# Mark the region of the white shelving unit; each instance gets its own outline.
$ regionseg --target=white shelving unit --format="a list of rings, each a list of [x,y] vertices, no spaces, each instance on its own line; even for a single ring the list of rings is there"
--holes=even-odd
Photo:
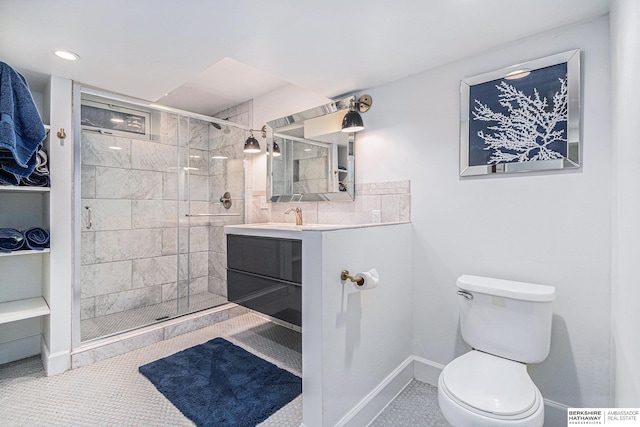
[[[16,256],[33,255],[40,255],[46,253],[50,253],[50,248],[45,248],[47,249],[39,250],[25,250],[15,251],[7,253],[0,253],[0,257]]]
[[[71,368],[71,342],[72,306],[71,302],[73,275],[73,217],[74,141],[72,108],[73,104],[73,84],[71,80],[51,75],[45,83],[38,76],[25,73],[37,107],[48,131],[44,146],[48,153],[51,188],[36,187],[0,186],[0,226],[20,230],[35,226],[43,227],[49,231],[51,248],[42,251],[22,250],[0,254],[0,364],[40,354],[47,375],[55,375]]]
[[[0,185],[0,192],[13,192],[18,193],[22,192],[31,193],[46,193],[50,192],[50,187],[32,187],[10,186],[4,186]]]
[[[41,353],[41,342],[44,331],[44,318],[52,313],[46,299],[49,276],[48,272],[50,249],[38,250],[25,249],[0,254],[0,329],[0,363],[5,363],[17,359]],[[12,228],[21,230],[34,226],[39,226],[49,230],[50,188],[0,185],[0,228]],[[48,151],[49,135],[43,144]],[[49,126],[44,126],[49,133]]]
[[[0,324],[2,324],[51,314],[50,313],[50,309],[43,297],[34,297],[10,302],[0,303]]]

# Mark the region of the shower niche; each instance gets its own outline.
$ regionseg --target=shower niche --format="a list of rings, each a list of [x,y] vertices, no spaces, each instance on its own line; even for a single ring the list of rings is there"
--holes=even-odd
[[[227,191],[241,195],[244,189],[243,144],[246,132],[243,128],[195,114],[153,107],[132,101],[112,98],[102,93],[81,89],[80,107],[76,136],[76,172],[81,187],[76,197],[76,216],[82,219],[76,229],[80,244],[78,284],[74,302],[77,308],[79,342],[112,335],[164,320],[227,303],[226,273],[225,268],[226,250],[222,226],[244,222],[244,203],[237,199],[227,210],[219,198]]]

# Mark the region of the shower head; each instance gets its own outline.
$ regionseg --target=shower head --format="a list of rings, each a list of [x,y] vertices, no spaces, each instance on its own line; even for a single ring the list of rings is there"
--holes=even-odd
[[[218,130],[221,130],[222,128],[222,127],[219,123],[211,122],[209,123]],[[228,121],[229,119],[228,117],[222,120]]]

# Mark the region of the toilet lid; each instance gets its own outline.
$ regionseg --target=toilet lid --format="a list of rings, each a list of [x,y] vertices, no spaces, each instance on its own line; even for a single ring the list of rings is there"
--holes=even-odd
[[[449,393],[462,402],[478,410],[501,416],[508,416],[520,414],[532,408],[536,401],[537,389],[527,373],[526,365],[506,359],[473,350],[454,360],[445,367],[442,373],[444,384]]]

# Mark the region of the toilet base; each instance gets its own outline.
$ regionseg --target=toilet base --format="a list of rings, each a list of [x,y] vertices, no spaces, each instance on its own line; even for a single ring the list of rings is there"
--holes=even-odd
[[[536,411],[528,417],[520,419],[502,419],[490,417],[463,407],[446,394],[442,383],[443,379],[442,373],[439,378],[438,391],[438,402],[442,413],[446,420],[454,427],[543,427],[544,423],[544,403],[541,401]]]

